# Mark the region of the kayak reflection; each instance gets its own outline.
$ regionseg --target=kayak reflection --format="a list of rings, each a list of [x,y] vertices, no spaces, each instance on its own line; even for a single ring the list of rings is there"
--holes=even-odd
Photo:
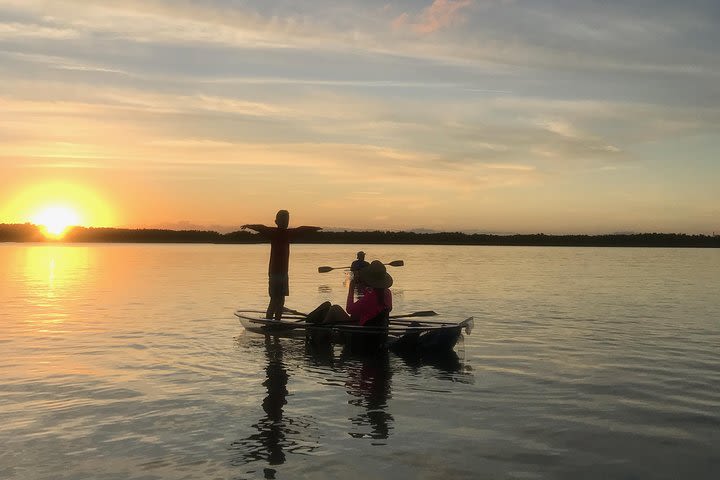
[[[308,340],[305,345],[306,358],[315,365],[325,365],[345,374],[345,390],[351,397],[346,403],[364,410],[360,413],[348,419],[353,427],[357,427],[348,433],[351,437],[378,440],[387,439],[392,429],[393,416],[388,412],[388,401],[391,396],[391,387],[392,371],[390,363],[390,355],[386,350],[371,354],[360,353],[351,350],[348,346],[343,347],[340,355],[336,357],[334,348],[329,345],[319,345]]]
[[[392,428],[393,416],[387,411],[388,400],[391,396],[390,392],[392,375],[390,367],[389,355],[386,351],[375,356],[366,358],[360,362],[348,366],[347,393],[357,398],[347,401],[351,405],[362,407],[366,410],[350,419],[352,424],[361,428],[361,432],[348,432],[351,436],[356,438],[387,439]],[[370,432],[362,431],[362,427],[370,427]]]
[[[253,464],[263,465],[265,478],[275,478],[275,467],[286,462],[288,454],[311,454],[322,447],[319,430],[327,431],[327,426],[319,425],[323,420],[295,413],[304,409],[302,395],[293,391],[296,406],[288,405],[288,385],[291,375],[304,375],[303,381],[315,381],[342,389],[337,391],[340,396],[343,389],[347,396],[345,402],[357,411],[347,417],[348,427],[344,434],[357,439],[364,439],[374,445],[383,445],[392,436],[395,421],[390,406],[394,375],[413,376],[433,372],[433,378],[446,379],[457,376],[465,377],[462,364],[454,351],[430,357],[402,356],[383,350],[369,354],[351,350],[348,346],[338,348],[329,343],[319,344],[306,340],[265,335],[251,340],[248,346],[263,352],[265,360],[265,377],[261,384],[267,392],[261,403],[264,416],[251,426],[256,432],[243,439],[233,442],[230,448],[234,453],[233,464],[237,466]]]

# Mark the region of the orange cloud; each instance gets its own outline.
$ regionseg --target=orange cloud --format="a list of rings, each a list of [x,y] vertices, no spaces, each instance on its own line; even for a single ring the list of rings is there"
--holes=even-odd
[[[397,30],[408,28],[417,33],[424,34],[431,33],[442,29],[448,27],[462,18],[460,11],[464,8],[472,5],[472,0],[434,0],[432,4],[424,9],[420,14],[414,17],[406,12],[398,16],[392,23],[393,28]]]

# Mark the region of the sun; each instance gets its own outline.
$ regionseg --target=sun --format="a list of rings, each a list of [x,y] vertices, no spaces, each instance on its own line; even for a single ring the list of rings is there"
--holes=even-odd
[[[14,187],[14,191],[0,191],[0,223],[31,223],[37,225],[44,236],[49,239],[60,240],[68,234],[68,229],[75,226],[94,227],[110,227],[117,223],[116,216],[105,195],[88,185],[80,184],[73,180],[54,179],[49,181],[37,180],[31,185],[19,185]],[[9,198],[6,202],[5,197]]]
[[[82,222],[80,216],[76,210],[66,205],[49,205],[51,206],[42,207],[31,219],[32,222],[42,227],[44,233],[51,238],[61,238],[65,233],[69,227],[78,225]]]

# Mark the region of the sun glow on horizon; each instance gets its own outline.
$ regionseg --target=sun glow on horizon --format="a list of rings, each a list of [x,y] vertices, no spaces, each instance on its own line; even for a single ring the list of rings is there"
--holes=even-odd
[[[17,191],[10,194],[10,201],[0,207],[0,222],[21,223],[29,222],[39,226],[46,237],[53,239],[60,239],[66,234],[69,228],[74,226],[97,227],[113,226],[117,217],[106,199],[89,186],[76,183],[56,180],[49,182],[39,182],[31,186],[19,187]]]
[[[81,218],[76,210],[66,205],[51,205],[40,209],[31,219],[32,222],[42,227],[45,234],[50,237],[55,238],[59,238],[63,236],[70,227],[82,224]]]

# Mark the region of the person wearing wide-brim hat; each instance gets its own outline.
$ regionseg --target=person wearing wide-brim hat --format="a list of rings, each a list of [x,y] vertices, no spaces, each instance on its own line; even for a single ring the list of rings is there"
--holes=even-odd
[[[345,311],[338,305],[331,305],[329,301],[324,303],[308,315],[308,321],[322,323],[353,323],[361,325],[369,325],[382,324],[387,321],[387,317],[392,308],[392,295],[390,289],[393,283],[393,279],[387,272],[385,265],[376,259],[357,273],[358,281],[363,285],[364,291],[362,296],[355,302],[354,295],[356,279],[350,280]]]
[[[366,267],[360,270],[357,274],[358,278],[364,285],[376,289],[387,289],[391,287],[393,283],[392,277],[388,274],[385,266],[379,260],[375,260]]]

